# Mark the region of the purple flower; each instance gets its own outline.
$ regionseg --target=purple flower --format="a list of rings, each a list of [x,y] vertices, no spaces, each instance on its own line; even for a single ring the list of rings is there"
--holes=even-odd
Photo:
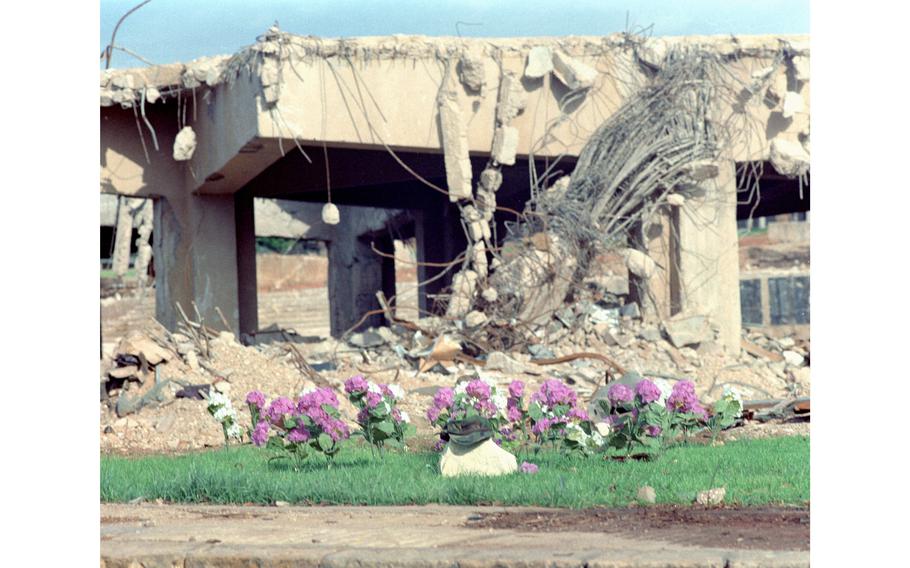
[[[391,415],[393,419],[396,423],[401,423],[402,419],[401,418],[400,410],[397,408],[393,408],[391,414]]]
[[[446,442],[440,439],[436,441],[433,447],[433,451],[437,452],[441,452],[445,447],[446,446]]]
[[[260,410],[265,406],[266,399],[263,393],[257,390],[248,392],[246,399],[247,404],[254,405]]]
[[[260,420],[254,429],[251,436],[253,444],[258,447],[262,447],[268,441],[269,433],[269,426],[268,422],[264,420]]]
[[[360,394],[368,390],[368,383],[362,375],[357,375],[348,379],[344,384],[345,391],[349,394]]]
[[[383,396],[378,393],[371,391],[367,393],[365,398],[366,406],[370,409],[376,408],[382,400]]]
[[[549,418],[543,418],[536,422],[532,427],[532,433],[539,436],[551,427],[556,421]]]
[[[519,471],[524,474],[536,474],[540,468],[535,464],[534,464],[524,461],[519,467]]]
[[[439,418],[441,411],[438,407],[434,405],[429,408],[426,413],[427,420],[431,423],[435,423],[438,418]]]
[[[489,399],[491,392],[490,386],[486,383],[478,379],[476,379],[469,382],[466,388],[466,393],[470,396],[480,400],[484,400]]]
[[[651,381],[647,379],[643,379],[636,384],[635,393],[643,404],[649,404],[658,400],[661,395],[660,389]]]
[[[509,399],[507,406],[507,417],[510,422],[517,422],[521,420],[522,416],[521,409],[517,405],[512,402],[516,399]]]
[[[525,383],[519,380],[515,380],[510,383],[508,389],[511,398],[520,399],[523,395]]]
[[[612,405],[615,406],[624,403],[628,403],[632,401],[634,397],[634,394],[631,388],[626,385],[619,383],[614,383],[608,390],[608,398]]]
[[[645,435],[653,437],[658,437],[662,433],[662,429],[660,426],[652,425],[647,425],[644,429]]]
[[[305,427],[301,425],[293,429],[289,432],[287,436],[287,440],[294,443],[306,442],[310,437],[309,432]]]
[[[567,417],[569,419],[574,419],[580,421],[589,421],[590,418],[587,412],[583,409],[576,407],[574,407],[568,412]]]
[[[704,418],[708,417],[706,412],[699,402],[695,390],[694,384],[690,381],[680,381],[674,385],[671,393],[667,400],[666,405],[669,410],[681,413],[694,413]]]
[[[365,408],[359,410],[356,419],[359,425],[364,425],[368,422],[369,418],[369,409]]]
[[[285,414],[291,413],[294,409],[294,404],[288,397],[279,397],[271,402],[266,411],[266,414],[272,424],[280,424]]]
[[[544,405],[550,408],[560,405],[574,405],[576,401],[576,395],[572,389],[557,379],[549,379],[543,383],[538,391],[532,395],[531,401]]]
[[[441,410],[442,409],[450,409],[454,401],[454,389],[447,387],[445,387],[438,390],[434,396],[433,401],[434,406]]]
[[[503,440],[509,441],[513,441],[517,439],[517,433],[513,432],[511,428],[506,427],[500,429],[500,434]]]

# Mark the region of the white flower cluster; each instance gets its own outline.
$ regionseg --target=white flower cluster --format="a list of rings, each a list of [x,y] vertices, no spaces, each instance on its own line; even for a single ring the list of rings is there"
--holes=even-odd
[[[209,395],[208,411],[212,414],[214,418],[226,428],[226,433],[229,438],[242,439],[242,430],[238,423],[238,417],[230,399],[222,393],[212,390]]]
[[[409,414],[405,411],[401,410],[403,411],[400,411],[400,417],[402,422],[406,423],[410,423],[410,419]]]
[[[742,393],[735,387],[728,385],[724,385],[722,397],[728,399],[738,402],[739,410],[736,416],[738,418],[742,416],[743,406],[743,400]]]
[[[566,434],[566,438],[573,441],[586,448],[593,450],[604,446],[604,438],[597,430],[593,430],[589,436],[577,423],[569,423],[565,425]]]

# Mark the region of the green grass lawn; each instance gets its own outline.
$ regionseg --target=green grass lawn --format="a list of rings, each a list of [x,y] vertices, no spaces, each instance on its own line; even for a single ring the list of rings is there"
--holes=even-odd
[[[658,503],[691,503],[698,491],[726,485],[726,502],[744,505],[806,505],[809,500],[809,440],[806,436],[730,442],[722,446],[679,446],[668,449],[660,458],[652,461],[607,462],[601,457],[571,458],[548,452],[527,460],[541,467],[535,475],[518,474],[493,478],[472,477],[444,478],[437,473],[438,453],[388,453],[383,461],[372,457],[368,449],[352,445],[339,453],[330,469],[321,457],[310,457],[297,472],[285,462],[266,463],[266,453],[249,445],[180,456],[101,457],[101,497],[104,502],[125,502],[138,497],[188,503],[273,503],[277,501],[311,504],[393,505],[437,503],[466,505],[479,504],[551,506],[555,507],[624,506],[633,501],[640,486],[649,485],[655,488]]]

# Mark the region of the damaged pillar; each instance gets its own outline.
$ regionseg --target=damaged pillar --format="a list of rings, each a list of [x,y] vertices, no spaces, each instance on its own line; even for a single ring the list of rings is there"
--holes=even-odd
[[[178,301],[189,318],[195,319],[192,303],[195,302],[207,326],[221,331],[225,327],[214,308],[219,307],[233,332],[237,330],[239,317],[238,300],[238,273],[234,195],[188,195],[184,197],[168,198],[162,197],[155,200],[153,242],[156,261],[156,319],[172,331],[180,318],[175,305]]]
[[[731,161],[720,162],[717,177],[700,182],[681,206],[678,215],[679,295],[682,311],[689,313],[699,313],[707,316],[719,330],[718,342],[730,352],[737,353],[740,347],[741,317],[739,282],[739,263],[736,206],[737,202],[735,164]]]
[[[674,301],[672,291],[674,278],[677,274],[675,267],[677,260],[674,253],[676,242],[673,225],[674,213],[670,205],[659,206],[649,219],[645,220],[640,230],[640,238],[644,240],[638,245],[655,263],[655,268],[650,275],[640,276],[630,272],[629,277],[631,299],[638,303],[644,320],[658,322],[667,319],[679,309],[678,300]]]
[[[119,277],[124,277],[129,268],[130,254],[130,246],[133,226],[132,209],[130,204],[131,199],[124,196],[119,196],[118,200],[114,250],[113,252],[112,267],[114,274]]]
[[[327,243],[328,253],[328,293],[330,300],[330,328],[332,337],[339,337],[346,332],[363,317],[366,312],[380,308],[375,291],[383,289],[383,258],[371,251],[369,239],[360,238],[352,231],[339,226],[340,229],[335,237]],[[369,326],[377,327],[383,325],[383,316],[377,313],[366,318],[357,329]]]
[[[258,309],[256,259],[256,247],[254,201],[252,193],[248,190],[242,190],[234,194],[234,203],[236,235],[237,280],[238,292],[238,329],[240,334],[251,334],[258,331]]]
[[[136,241],[137,249],[137,254],[135,267],[140,286],[144,288],[147,283],[147,278],[148,268],[152,258],[152,248],[149,243],[153,227],[153,203],[151,199],[143,200],[138,213],[138,236]]]

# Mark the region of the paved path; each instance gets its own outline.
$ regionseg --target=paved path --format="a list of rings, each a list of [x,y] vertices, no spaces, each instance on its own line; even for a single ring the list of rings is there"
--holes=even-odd
[[[653,540],[640,540],[606,534],[567,532],[546,534],[470,528],[472,514],[509,510],[499,507],[412,506],[408,507],[250,507],[200,505],[109,504],[101,506],[101,568],[166,566],[170,567],[309,566],[375,568],[436,567],[482,568],[579,567],[589,568],[626,567],[718,567],[801,567],[809,565],[809,552],[783,552],[692,547]]]

